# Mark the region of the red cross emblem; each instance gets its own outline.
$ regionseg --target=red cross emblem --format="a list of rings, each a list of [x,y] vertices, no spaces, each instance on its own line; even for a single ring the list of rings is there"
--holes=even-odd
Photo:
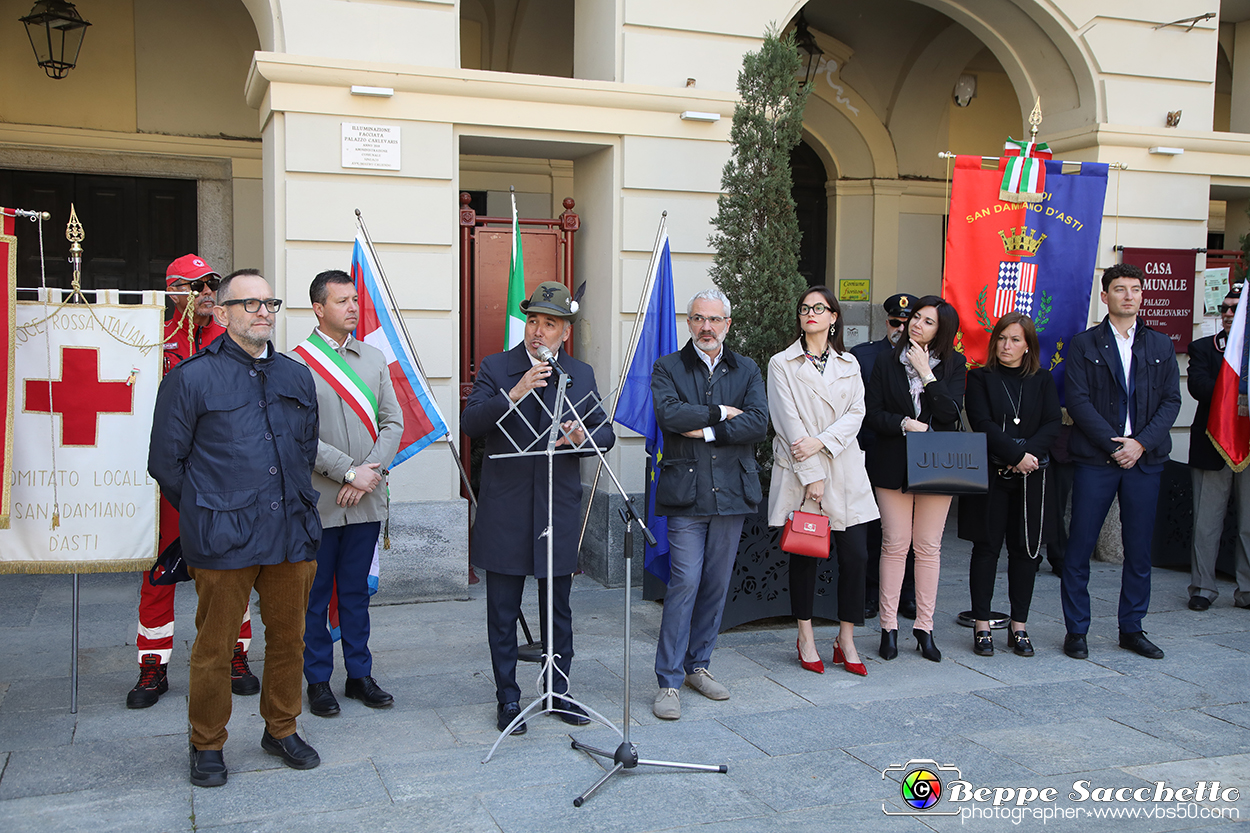
[[[61,347],[61,379],[24,379],[25,411],[31,413],[56,413],[62,416],[61,446],[93,446],[97,444],[98,418],[101,413],[133,414],[133,388],[124,381],[102,381],[99,376],[99,357],[97,348]]]

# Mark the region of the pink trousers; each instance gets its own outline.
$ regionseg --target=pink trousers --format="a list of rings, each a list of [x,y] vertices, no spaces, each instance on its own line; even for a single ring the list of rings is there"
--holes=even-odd
[[[917,613],[915,624],[917,630],[932,632],[940,568],[941,541],[952,497],[942,495],[915,495],[896,490],[876,488],[875,492],[882,523],[882,549],[880,559],[879,598],[881,627],[885,630],[896,630],[899,598],[909,549],[915,547],[915,588]]]

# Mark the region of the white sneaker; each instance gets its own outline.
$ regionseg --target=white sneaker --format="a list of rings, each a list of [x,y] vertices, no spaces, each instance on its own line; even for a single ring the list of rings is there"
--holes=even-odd
[[[678,691],[674,688],[660,688],[653,702],[653,714],[660,719],[669,720],[678,720],[681,715],[681,709]]]
[[[706,668],[696,668],[693,673],[686,675],[685,684],[712,700],[727,700],[730,696],[728,689],[722,684],[717,682]]]

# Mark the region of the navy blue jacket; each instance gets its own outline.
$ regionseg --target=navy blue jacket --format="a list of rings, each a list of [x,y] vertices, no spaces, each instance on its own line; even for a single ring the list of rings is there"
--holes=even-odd
[[[1066,405],[1075,426],[1069,441],[1069,455],[1074,462],[1090,465],[1114,464],[1110,456],[1118,447],[1111,437],[1122,436],[1131,398],[1136,406],[1136,416],[1132,421],[1132,438],[1142,444],[1144,451],[1137,464],[1146,473],[1160,472],[1171,451],[1170,430],[1178,416],[1181,403],[1178,367],[1171,339],[1152,329],[1139,317],[1132,349],[1131,385],[1126,389],[1119,353],[1108,316],[1102,322],[1073,337],[1065,365]]]
[[[859,363],[861,374],[866,390],[874,368],[877,357],[883,352],[892,351],[895,345],[887,338],[883,338],[876,341],[866,342],[851,347],[850,351]],[[858,435],[857,440],[862,450],[868,455],[870,447],[876,442],[876,434],[865,419]]]
[[[722,347],[724,353],[711,378],[692,341],[679,351],[659,358],[653,368],[651,387],[658,426],[663,431],[664,450],[656,485],[656,514],[667,516],[703,516],[755,513],[762,497],[754,446],[765,439],[769,420],[766,389],[758,366],[749,358]],[[715,441],[683,436],[684,432],[712,426]],[[744,413],[722,422],[720,404],[736,407]]]
[[[310,483],[318,446],[318,413],[314,382],[307,368],[268,346],[268,358],[254,359],[226,334],[169,371],[158,390],[149,450],[148,469],[180,516],[179,525],[183,554],[189,566],[199,569],[234,569],[316,559],[322,531],[317,509],[318,494]]]
[[[523,343],[510,350],[485,357],[477,371],[474,386],[461,417],[461,430],[470,438],[486,437],[476,518],[474,523],[471,547],[471,562],[481,569],[502,574],[546,577],[547,538],[539,537],[547,525],[547,459],[544,455],[496,459],[491,455],[517,453],[512,440],[523,449],[545,452],[551,419],[533,396],[525,397],[499,427],[496,422],[507,413],[512,402],[507,394],[533,366]],[[577,568],[582,492],[580,458],[595,455],[590,449],[580,453],[559,452],[552,460],[553,571],[556,576],[572,574]],[[572,378],[566,396],[581,417],[586,430],[601,449],[611,448],[616,438],[599,404],[594,373],[591,366],[562,353],[558,361]],[[536,388],[548,410],[554,409],[556,389],[554,373],[546,387]],[[567,405],[560,422],[574,418]]]
[[[1207,435],[1210,409],[1220,368],[1223,363],[1223,348],[1216,343],[1217,336],[1209,336],[1191,342],[1188,353],[1189,357],[1187,380],[1188,391],[1197,403],[1191,430],[1189,461],[1190,466],[1198,469],[1215,471],[1223,469],[1227,464]]]

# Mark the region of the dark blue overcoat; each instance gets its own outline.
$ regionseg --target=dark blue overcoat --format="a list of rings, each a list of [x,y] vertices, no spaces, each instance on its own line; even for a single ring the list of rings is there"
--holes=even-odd
[[[495,422],[509,410],[510,400],[505,392],[511,390],[532,365],[523,344],[508,351],[484,358],[460,421],[463,432],[471,438],[486,437],[478,509],[471,542],[471,561],[476,567],[497,573],[546,577],[547,541],[539,536],[547,526],[547,457],[539,456],[491,460],[492,455],[516,451],[504,430],[524,449],[534,440],[536,430],[543,438],[533,449],[544,450],[551,419],[533,396],[527,398],[503,421],[503,431]],[[576,571],[582,490],[580,471],[581,458],[595,453],[589,450],[581,454],[559,454],[554,457],[553,477],[554,574],[566,576]],[[562,353],[558,361],[573,378],[567,395],[583,417],[587,429],[600,448],[610,448],[616,439],[602,409],[597,404],[597,388],[592,367]],[[548,385],[538,389],[549,411],[555,406],[555,374]],[[566,408],[561,421],[574,418]],[[582,403],[585,396],[593,391],[596,396]]]

